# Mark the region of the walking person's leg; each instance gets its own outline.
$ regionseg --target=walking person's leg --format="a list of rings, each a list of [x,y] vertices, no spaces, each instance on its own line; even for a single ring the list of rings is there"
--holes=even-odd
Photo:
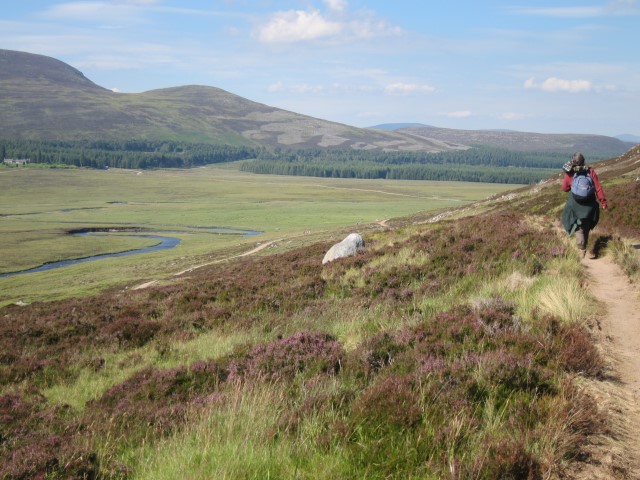
[[[581,223],[576,231],[576,241],[577,245],[580,250],[583,257],[586,256],[586,253],[591,223],[588,219],[581,219]]]

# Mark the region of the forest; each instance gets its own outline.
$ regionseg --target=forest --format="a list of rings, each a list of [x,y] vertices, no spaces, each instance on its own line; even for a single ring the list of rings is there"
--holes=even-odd
[[[107,140],[85,141],[43,141],[12,140],[8,141],[0,141],[0,152],[4,158],[29,159],[32,163],[58,165],[74,165],[78,167],[97,168],[109,167],[131,169],[174,168],[187,168],[216,163],[228,162],[255,157],[258,151],[254,148],[223,145],[201,144],[189,144],[180,142],[139,140],[121,141]]]
[[[240,161],[240,169],[247,172],[262,174],[294,175],[341,178],[459,181],[518,184],[531,184],[549,176],[567,159],[565,153],[521,152],[482,146],[439,153],[382,151],[371,151],[348,149],[269,149],[258,147],[201,144],[167,141],[138,140],[122,141],[105,140],[85,141],[56,141],[0,140],[0,152],[3,158],[29,159],[32,164],[63,165],[90,168],[104,168],[108,167],[129,169],[188,168],[211,164]]]
[[[414,152],[396,152],[349,150],[325,150],[315,149],[283,151],[277,150],[273,152],[261,150],[255,160],[241,162],[240,168],[244,171],[262,174],[297,175],[340,178],[456,181],[523,184],[534,183],[554,173],[565,160],[566,154],[556,153],[521,152],[482,146],[461,150],[436,153]]]

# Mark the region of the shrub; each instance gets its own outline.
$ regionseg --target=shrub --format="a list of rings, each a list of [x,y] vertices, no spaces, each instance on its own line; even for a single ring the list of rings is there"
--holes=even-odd
[[[147,320],[142,318],[124,317],[109,324],[104,331],[106,335],[112,336],[118,341],[119,345],[126,348],[139,347],[144,345],[151,341],[161,328],[160,322],[153,320]]]
[[[76,445],[74,437],[79,427],[69,418],[69,409],[65,406],[47,406],[43,398],[37,397],[30,399],[16,393],[11,393],[0,396],[0,478],[15,479],[38,478],[98,478],[99,464],[96,454]]]
[[[599,227],[610,232],[615,232],[620,235],[635,238],[640,237],[640,217],[638,214],[638,205],[640,205],[640,181],[628,181],[605,187],[605,191],[609,203],[609,207],[606,212],[601,216]]]
[[[575,324],[569,325],[562,325],[558,333],[558,338],[556,350],[556,354],[561,366],[567,371],[581,374],[592,377],[597,377],[602,375],[604,370],[604,363],[601,355],[596,347],[582,327]]]
[[[390,375],[380,379],[364,391],[352,406],[352,423],[359,429],[365,428],[377,437],[384,432],[400,432],[413,429],[419,424],[422,418],[421,398],[416,377],[408,375]]]
[[[217,363],[212,361],[199,361],[192,364],[190,368],[182,367],[159,370],[148,367],[136,373],[126,381],[110,388],[99,399],[88,402],[85,412],[85,422],[94,425],[98,432],[105,428],[115,429],[115,433],[135,438],[138,435],[164,435],[170,432],[183,421],[190,405],[200,397],[208,395],[217,390],[219,384],[226,380],[228,372]]]
[[[364,340],[363,342],[349,358],[357,358],[357,362],[349,364],[352,370],[356,373],[361,370],[366,377],[370,377],[389,365],[396,359],[397,355],[407,348],[393,335],[389,332],[382,332]]]
[[[485,454],[481,457],[474,460],[471,467],[471,471],[467,472],[461,472],[461,478],[473,478],[490,480],[495,479],[510,479],[537,480],[543,478],[541,465],[537,459],[528,451],[524,440],[517,439],[501,439],[496,442],[489,442],[486,446]]]
[[[261,379],[268,380],[291,379],[297,375],[303,373],[307,376],[312,376],[318,374],[335,374],[339,372],[344,351],[341,345],[334,336],[326,333],[316,332],[301,332],[289,337],[266,344],[256,346],[246,357],[232,363],[230,367],[231,379]]]

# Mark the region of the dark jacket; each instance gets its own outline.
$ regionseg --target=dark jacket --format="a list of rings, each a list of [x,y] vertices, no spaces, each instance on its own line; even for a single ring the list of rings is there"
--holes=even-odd
[[[589,175],[593,178],[596,193],[593,197],[586,201],[580,202],[576,201],[571,193],[569,193],[562,215],[563,228],[570,234],[574,233],[577,228],[581,224],[583,219],[588,219],[590,224],[590,229],[594,228],[597,224],[599,220],[599,203],[602,204],[603,208],[607,208],[607,202],[604,192],[594,169],[588,166]],[[564,192],[570,192],[573,177],[573,173],[565,173],[562,188]]]
[[[583,219],[588,219],[590,222],[590,229],[594,228],[597,224],[599,220],[599,205],[594,195],[588,202],[578,203],[571,194],[569,194],[562,213],[562,224],[566,231],[570,234],[574,233],[577,228],[582,222]]]

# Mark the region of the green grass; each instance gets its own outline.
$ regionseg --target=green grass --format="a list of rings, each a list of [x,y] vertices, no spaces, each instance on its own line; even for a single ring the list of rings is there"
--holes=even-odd
[[[608,243],[608,247],[614,259],[623,269],[627,275],[632,281],[636,282],[640,280],[640,246],[637,241],[633,241],[622,238],[615,238]]]
[[[250,250],[260,242],[284,240],[272,247],[281,249],[319,238],[338,238],[331,233],[344,228],[355,230],[371,229],[377,221],[461,205],[513,188],[505,185],[446,182],[345,180],[253,175],[234,170],[232,166],[212,166],[191,170],[136,171],[132,170],[71,170],[5,169],[0,174],[0,231],[3,237],[3,254],[0,260],[0,273],[30,268],[47,262],[139,248],[155,242],[150,240],[117,235],[78,238],[67,235],[65,231],[85,227],[139,227],[155,233],[181,237],[182,243],[171,251],[99,261],[52,271],[0,279],[0,305],[20,301],[29,302],[90,294],[114,286],[130,286],[152,279],[170,279],[173,274],[194,266],[220,260]],[[219,234],[194,227],[221,227],[263,231],[261,235],[253,237]]]
[[[289,444],[280,447],[289,451],[274,449],[265,433],[275,426],[283,408],[285,393],[273,386],[245,387],[238,385],[224,404],[214,406],[205,412],[185,431],[164,442],[131,453],[141,465],[134,478],[145,479],[196,478],[283,478],[284,472],[293,470],[289,464],[293,447]]]

